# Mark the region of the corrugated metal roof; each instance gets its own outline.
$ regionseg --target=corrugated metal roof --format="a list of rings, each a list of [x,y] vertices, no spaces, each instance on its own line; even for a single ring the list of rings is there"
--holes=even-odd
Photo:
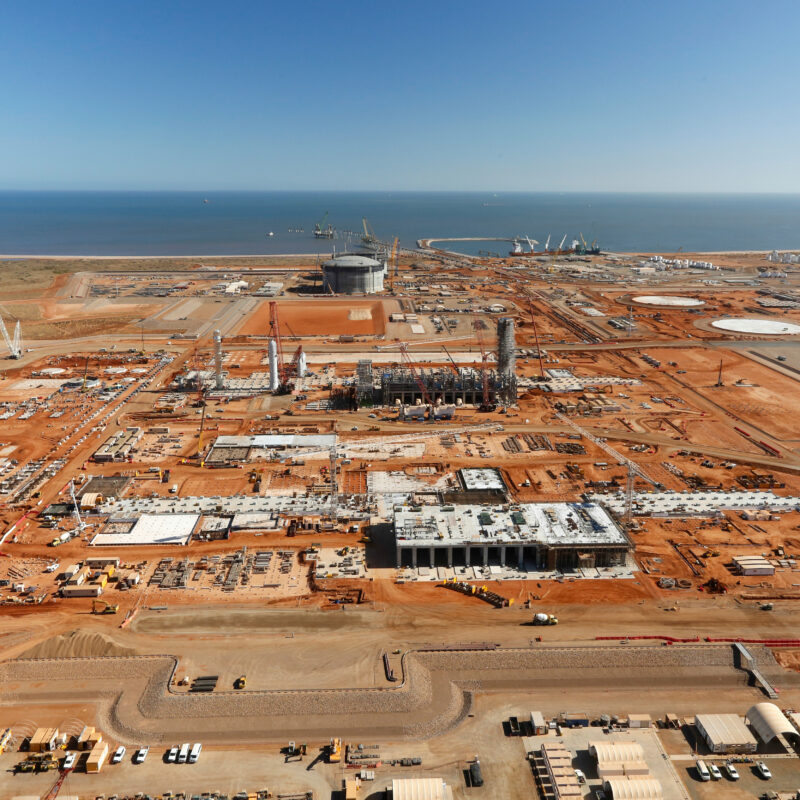
[[[660,782],[654,778],[640,778],[611,778],[605,782],[604,787],[612,796],[614,800],[662,800],[663,792]]]
[[[393,800],[452,800],[452,789],[440,778],[408,778],[404,779],[393,779],[392,784],[392,790]]]
[[[788,734],[796,736],[797,732],[777,705],[772,703],[764,702],[753,706],[748,710],[746,717],[751,726],[755,729],[761,739],[767,743],[779,735]]]
[[[645,761],[644,752],[640,744],[633,742],[620,742],[590,741],[589,746],[590,754],[596,758],[598,765],[605,763],[617,763]]]
[[[729,746],[736,745],[757,745],[756,739],[739,716],[732,714],[700,714],[695,716],[695,724],[705,733],[707,738],[712,744]]]

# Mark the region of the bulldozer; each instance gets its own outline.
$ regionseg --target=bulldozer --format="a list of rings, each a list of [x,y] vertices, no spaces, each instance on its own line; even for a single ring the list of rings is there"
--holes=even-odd
[[[235,680],[233,685],[235,690],[245,689],[247,681],[246,675],[241,675]]]
[[[119,604],[111,604],[102,600],[92,600],[92,614],[116,614],[119,610]]]

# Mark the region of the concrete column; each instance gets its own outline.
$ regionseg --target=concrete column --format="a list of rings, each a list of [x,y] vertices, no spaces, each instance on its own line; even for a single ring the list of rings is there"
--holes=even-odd
[[[520,570],[524,567],[524,546],[520,545],[518,548],[518,566]]]
[[[469,544],[465,544],[464,548],[465,556],[465,566],[468,567],[470,566],[470,546]]]
[[[417,549],[418,548],[415,547],[411,548],[412,558],[412,567],[415,568],[417,567]]]
[[[506,566],[506,561],[507,545],[501,545],[499,549],[500,551],[500,565],[504,567]]]
[[[448,568],[453,568],[453,547],[448,545],[447,550],[447,564]]]
[[[489,556],[489,545],[484,545],[482,549],[483,550],[482,557],[483,562],[483,566],[488,566]]]

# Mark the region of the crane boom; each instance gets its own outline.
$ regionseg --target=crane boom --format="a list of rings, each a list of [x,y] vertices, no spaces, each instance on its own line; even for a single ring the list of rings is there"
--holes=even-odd
[[[55,783],[46,795],[43,796],[43,800],[55,800],[67,776],[71,770],[60,770],[59,776]]]
[[[481,371],[482,393],[482,402],[478,410],[486,412],[493,411],[496,406],[491,401],[489,386],[488,363],[487,353],[485,343],[481,329],[478,325],[477,319],[473,324],[481,354]]]
[[[407,346],[404,342],[400,347],[401,358],[408,368],[419,388],[425,403],[433,408],[433,402],[422,379],[408,353]],[[431,409],[431,414],[433,413]]]
[[[282,341],[280,333],[280,327],[278,311],[278,305],[276,301],[271,301],[269,305],[270,311],[270,336],[275,340],[276,344],[278,368],[278,372],[281,382],[285,381],[286,368],[284,363]]]
[[[450,362],[456,375],[459,375],[460,373],[459,369],[456,363],[447,349],[446,346],[442,345],[442,348],[446,355],[447,355]]]
[[[19,342],[20,338],[20,324],[17,320],[13,341],[11,337],[10,337],[4,322],[0,316],[0,332],[10,353],[10,357],[16,359],[20,358],[21,354],[21,350]]]
[[[662,484],[649,477],[640,466],[633,461],[617,451],[609,445],[580,426],[561,412],[556,412],[555,416],[606,452],[621,465],[627,467],[627,474],[625,498],[625,511],[624,520],[629,523],[632,518],[633,508],[632,508],[635,477],[639,477],[659,489],[663,488]]]
[[[584,437],[595,444],[615,459],[620,465],[630,467],[636,475],[652,485],[657,487],[661,485],[656,481],[648,476],[640,466],[613,448],[605,442],[580,426],[561,412],[555,412],[555,416],[574,429]]]

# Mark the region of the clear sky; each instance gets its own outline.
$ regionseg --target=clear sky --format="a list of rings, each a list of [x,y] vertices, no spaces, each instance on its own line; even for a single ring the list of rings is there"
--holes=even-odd
[[[378,0],[333,2],[217,0],[9,0],[0,6],[0,189],[331,189],[800,192],[800,63],[797,56],[800,4],[797,0],[493,0]]]

